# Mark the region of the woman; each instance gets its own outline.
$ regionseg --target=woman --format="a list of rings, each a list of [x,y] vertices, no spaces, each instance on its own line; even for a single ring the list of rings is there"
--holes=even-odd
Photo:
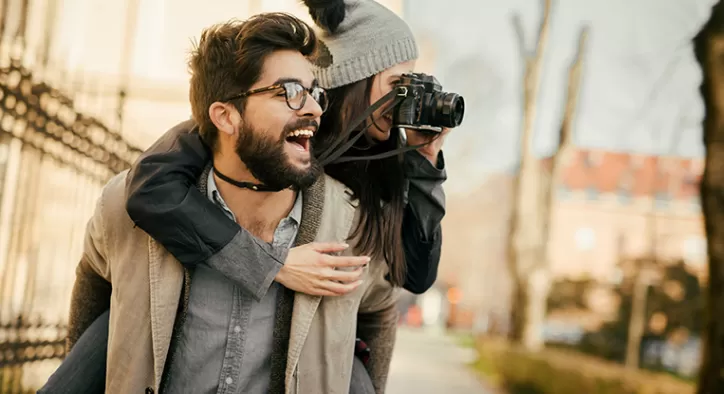
[[[441,235],[440,222],[444,214],[444,196],[441,185],[445,178],[440,138],[420,149],[381,160],[347,162],[325,166],[326,173],[347,185],[359,200],[363,217],[353,235],[361,238],[361,254],[385,258],[390,264],[390,281],[415,293],[422,293],[434,283],[440,255]],[[182,263],[190,266],[204,261],[256,295],[270,285],[257,278],[237,277],[235,270],[223,264],[225,256],[234,255],[237,248],[258,245],[251,235],[216,209],[210,208],[213,204],[192,186],[211,157],[197,133],[177,127],[166,133],[131,170],[128,186],[128,212],[135,223],[167,248]],[[371,1],[307,1],[313,19],[324,30],[319,33],[324,49],[314,60],[316,75],[322,86],[328,89],[330,105],[323,118],[316,136],[315,147],[329,147],[349,138],[345,133],[351,122],[392,89],[400,75],[412,71],[417,53],[413,37],[405,23],[390,11]],[[375,112],[365,131],[367,138],[347,151],[348,156],[361,156],[398,149],[399,132],[391,129],[391,120],[382,107]],[[79,369],[82,362],[88,358],[83,349],[106,349],[98,340],[98,331],[106,329],[102,322],[106,314],[85,331],[73,351],[46,386],[47,392],[53,392],[61,380],[68,386],[68,369]],[[374,350],[391,350],[395,332],[385,332],[357,334],[371,346],[373,356],[368,367],[373,376],[386,375],[390,359],[375,359]],[[295,256],[262,244],[266,250],[258,256],[265,269],[260,277],[265,278]],[[351,392],[360,392],[371,383],[356,359]],[[408,132],[408,145],[418,145],[426,141],[426,137]],[[352,71],[343,68],[350,62],[365,65]],[[361,44],[360,33],[366,33],[368,48]],[[214,226],[214,237],[202,230]],[[199,208],[204,206],[205,216],[198,216]],[[78,337],[80,333],[70,333],[71,340]],[[160,210],[156,204],[160,199],[164,202]],[[391,40],[394,45],[380,45]],[[377,61],[368,59],[371,53]],[[84,374],[85,381],[93,380]]]

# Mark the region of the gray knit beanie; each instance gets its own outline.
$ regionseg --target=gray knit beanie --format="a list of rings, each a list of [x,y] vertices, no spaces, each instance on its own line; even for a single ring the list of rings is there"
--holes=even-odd
[[[315,30],[320,41],[317,52],[313,58],[313,71],[321,86],[327,89],[331,89],[356,82],[367,78],[395,65],[418,58],[418,50],[414,37],[406,22],[384,6],[372,0],[303,0],[317,26]]]

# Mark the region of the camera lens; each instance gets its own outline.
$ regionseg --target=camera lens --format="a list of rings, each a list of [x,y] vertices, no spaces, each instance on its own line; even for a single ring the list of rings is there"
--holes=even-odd
[[[453,128],[459,126],[462,122],[464,114],[465,106],[463,97],[454,93],[441,93],[436,99],[436,115],[433,121],[438,126]]]

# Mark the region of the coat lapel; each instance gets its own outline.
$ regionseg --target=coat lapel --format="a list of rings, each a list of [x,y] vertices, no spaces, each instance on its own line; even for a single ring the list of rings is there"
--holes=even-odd
[[[294,293],[292,313],[290,326],[285,378],[286,388],[290,387],[291,379],[309,328],[317,308],[321,300],[320,296],[312,296],[301,293]],[[295,247],[313,242],[317,236],[322,217],[325,200],[325,177],[323,174],[312,186],[303,192],[303,211],[298,235],[295,242]]]
[[[154,374],[156,387],[160,386],[167,356],[172,336],[183,284],[183,267],[175,261],[164,248],[150,237],[148,236],[149,260],[150,297],[152,341],[154,361]]]
[[[185,317],[189,293],[190,279],[189,274],[177,260],[159,243],[149,236],[148,238],[151,320],[152,340],[154,363],[154,378],[157,391],[161,386],[166,365],[172,355],[172,346],[174,334],[181,328]],[[202,193],[206,194],[207,186],[207,180],[211,167],[210,163],[205,169],[196,186]],[[183,303],[179,309],[182,294],[184,295]],[[187,282],[183,281],[186,274]]]
[[[303,195],[304,203],[304,210],[298,238],[296,244],[301,245],[316,241],[344,241],[348,235],[355,213],[355,207],[344,202],[344,206],[339,206],[338,202],[347,201],[347,198],[336,198],[336,193],[341,193],[336,182],[330,179],[325,183],[325,175]],[[286,373],[286,385],[289,386],[298,363],[312,323],[322,298],[301,293],[295,293],[293,306]],[[319,234],[320,225],[325,227],[324,233]],[[315,232],[306,231],[313,228]],[[336,234],[340,229],[342,233]],[[330,239],[330,236],[338,239]]]

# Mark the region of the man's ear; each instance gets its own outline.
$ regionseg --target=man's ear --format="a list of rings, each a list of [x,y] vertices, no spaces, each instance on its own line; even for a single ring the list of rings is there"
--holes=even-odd
[[[232,137],[237,131],[237,126],[240,120],[240,115],[236,109],[229,104],[218,102],[213,102],[209,108],[209,115],[212,122],[220,132]]]

